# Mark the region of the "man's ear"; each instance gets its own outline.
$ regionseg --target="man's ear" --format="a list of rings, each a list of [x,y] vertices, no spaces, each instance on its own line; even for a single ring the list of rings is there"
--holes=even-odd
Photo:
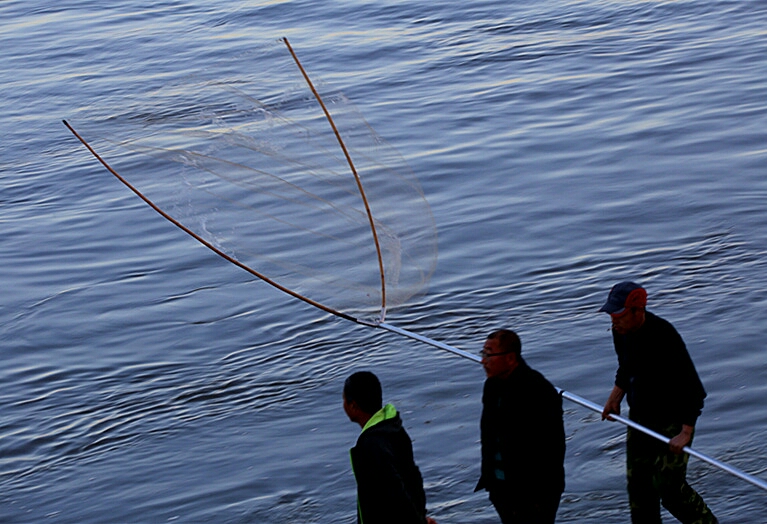
[[[347,411],[350,417],[352,417],[357,418],[361,412],[360,408],[358,404],[355,400],[351,400],[353,401],[347,401]]]

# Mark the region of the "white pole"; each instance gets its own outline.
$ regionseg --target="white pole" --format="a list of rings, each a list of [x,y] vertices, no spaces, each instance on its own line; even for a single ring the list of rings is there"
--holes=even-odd
[[[365,324],[384,329],[402,336],[431,345],[476,362],[481,362],[481,356],[457,348],[384,322],[374,324]],[[683,451],[718,468],[767,491],[767,482],[686,446]],[[613,414],[610,418],[627,426],[642,432],[667,444],[671,442],[669,438],[626,418]],[[604,408],[588,400],[559,388],[556,388],[559,394],[566,399],[601,414]]]
[[[685,446],[683,451],[699,459],[709,463],[762,489],[767,491],[767,482],[748,474],[689,447]],[[612,413],[609,418],[632,428],[642,432],[663,442],[669,444],[671,439],[663,435],[641,425],[631,420]],[[601,414],[602,412],[602,407],[588,400],[556,387],[562,397],[582,406]]]

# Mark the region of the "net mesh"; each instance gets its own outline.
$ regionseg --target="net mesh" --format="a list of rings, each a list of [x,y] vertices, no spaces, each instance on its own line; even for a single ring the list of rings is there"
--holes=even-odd
[[[292,291],[328,307],[361,318],[383,317],[381,275],[372,229],[358,185],[329,122],[285,46],[281,42],[225,61],[218,59],[213,68],[201,68],[194,76],[148,83],[142,93],[113,93],[83,110],[73,122],[74,127],[120,175],[166,213],[224,253]],[[372,130],[355,106],[342,93],[312,79],[329,111],[358,172],[375,224],[383,262],[386,307],[397,307],[425,288],[436,265],[436,227],[419,182],[400,155]]]

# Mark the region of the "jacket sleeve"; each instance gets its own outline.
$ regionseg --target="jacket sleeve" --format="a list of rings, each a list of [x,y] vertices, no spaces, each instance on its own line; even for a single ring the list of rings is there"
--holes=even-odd
[[[693,362],[682,338],[674,328],[669,338],[673,341],[673,360],[671,364],[678,374],[677,390],[679,410],[680,422],[694,427],[702,411],[704,400],[707,395]]]
[[[564,489],[564,472],[565,438],[563,419],[562,399],[551,384],[542,379],[537,384],[535,389],[538,399],[537,412],[534,419],[537,431],[530,433],[534,440],[530,444],[530,451],[535,450],[532,455],[537,455],[537,464],[531,468],[535,472],[531,477],[535,479],[537,490]]]
[[[616,372],[614,384],[620,388],[625,392],[629,391],[630,385],[629,372],[624,361],[624,352],[622,348],[622,343],[613,331],[613,337],[614,345],[618,360],[618,367]]]

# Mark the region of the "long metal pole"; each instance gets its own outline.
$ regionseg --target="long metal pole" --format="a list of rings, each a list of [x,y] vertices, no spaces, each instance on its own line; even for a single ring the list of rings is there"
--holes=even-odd
[[[425,343],[475,362],[481,362],[480,356],[431,339],[384,322],[370,325]],[[720,469],[767,491],[767,482],[689,447],[685,446],[683,451]],[[622,423],[627,426],[644,433],[667,444],[671,439],[631,420],[618,415],[612,414],[609,419]],[[557,387],[556,389],[563,398],[601,414],[603,410],[602,406]]]

